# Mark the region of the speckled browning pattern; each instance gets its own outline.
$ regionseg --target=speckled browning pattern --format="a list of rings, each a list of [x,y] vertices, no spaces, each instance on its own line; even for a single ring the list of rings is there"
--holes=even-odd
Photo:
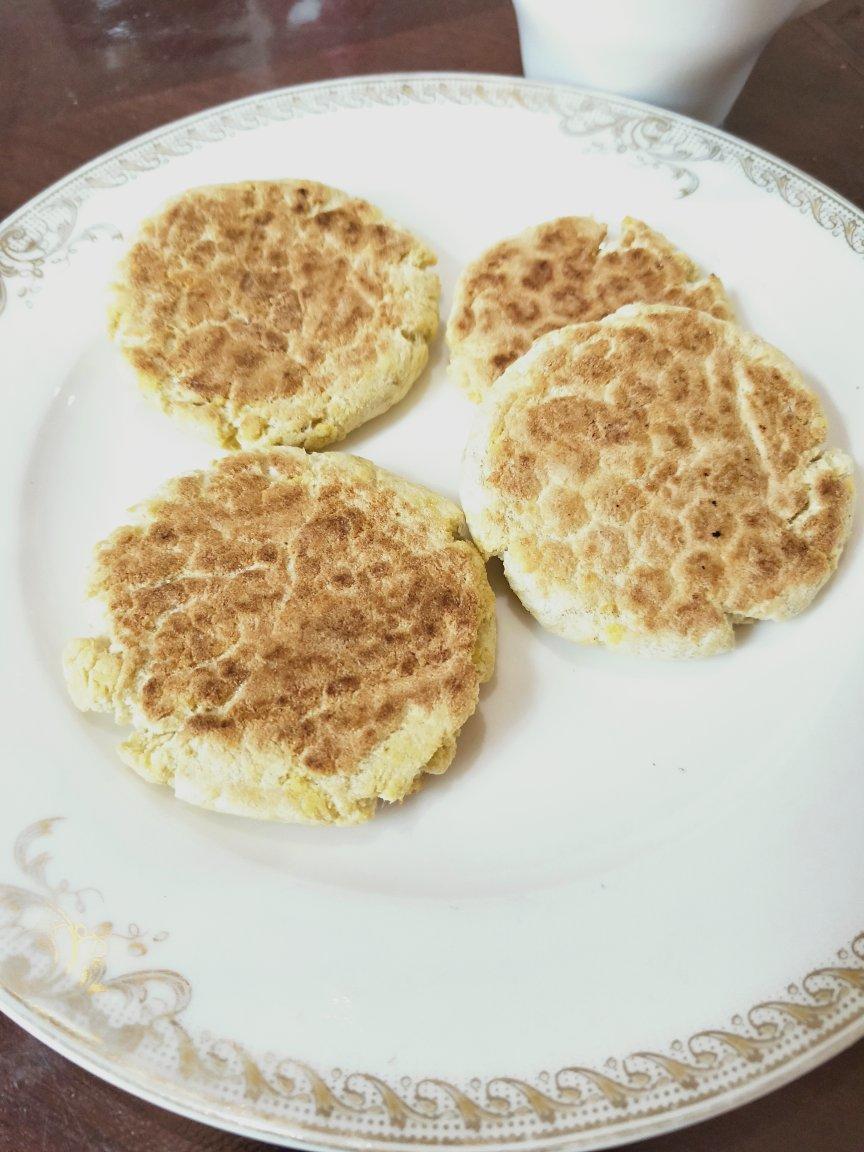
[[[601,322],[569,327],[544,337],[496,383],[487,397],[470,440],[462,486],[463,503],[474,538],[485,553],[502,555],[507,577],[525,604],[550,629],[576,640],[604,643],[673,656],[707,654],[733,645],[733,623],[746,619],[781,619],[802,611],[834,570],[850,528],[853,501],[852,464],[842,452],[825,448],[826,422],[819,402],[788,358],[757,338],[697,310],[660,306],[630,306]]]
[[[607,233],[606,225],[585,217],[563,217],[528,229],[519,235],[495,245],[465,269],[458,284],[447,330],[452,373],[473,399],[480,400],[494,380],[541,335],[567,325],[599,319],[632,302],[677,304],[702,309],[721,319],[732,319],[732,308],[717,276],[704,277],[691,259],[671,245],[666,238],[636,219],[624,218],[617,244],[601,248]]]
[[[479,683],[491,674],[494,650],[494,603],[482,559],[467,535],[459,508],[360,459],[334,453],[309,456],[298,449],[275,449],[268,452],[234,454],[204,471],[175,480],[140,510],[139,522],[120,529],[97,549],[91,592],[105,603],[111,635],[73,643],[67,653],[67,677],[78,705],[113,710],[119,721],[132,720],[137,730],[124,746],[125,755],[144,776],[174,785],[180,795],[207,806],[276,818],[350,822],[372,815],[378,795],[397,800],[413,789],[424,771],[444,771],[453,755],[455,734],[476,707]]]
[[[201,423],[227,448],[292,444],[314,449],[329,444],[400,399],[422,371],[438,321],[439,281],[432,270],[436,257],[412,235],[387,221],[373,205],[312,181],[277,181],[207,187],[186,191],[143,225],[120,269],[109,314],[109,328],[137,373],[143,387],[167,412]]]

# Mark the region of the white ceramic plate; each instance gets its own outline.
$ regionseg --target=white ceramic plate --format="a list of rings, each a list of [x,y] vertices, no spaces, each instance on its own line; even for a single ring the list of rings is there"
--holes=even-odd
[[[585,1149],[638,1138],[730,1108],[804,1071],[864,1033],[864,792],[862,550],[857,529],[835,579],[800,620],[742,630],[736,652],[699,663],[664,663],[574,647],[539,630],[498,579],[499,669],[463,735],[453,769],[408,803],[355,830],[319,830],[260,824],[198,811],[145,784],[118,761],[113,723],[77,714],[65,695],[58,659],[63,640],[88,628],[83,587],[90,548],[165,477],[207,463],[214,450],[146,404],[105,335],[103,290],[126,236],[165,197],[191,185],[253,177],[313,177],[369,198],[438,250],[447,310],[458,269],[491,241],[555,214],[639,215],[726,282],[745,323],[791,354],[824,398],[833,441],[862,459],[861,303],[864,298],[864,217],[824,188],[725,134],[629,102],[509,79],[415,75],[326,84],[258,96],[157,131],[91,164],[27,205],[0,230],[2,422],[2,801],[0,805],[0,974],[3,1009],[40,1038],[102,1076],[164,1106],[237,1131],[314,1148],[406,1149],[418,1145]],[[452,496],[472,407],[447,379],[440,337],[429,370],[401,405],[352,435],[343,447]]]

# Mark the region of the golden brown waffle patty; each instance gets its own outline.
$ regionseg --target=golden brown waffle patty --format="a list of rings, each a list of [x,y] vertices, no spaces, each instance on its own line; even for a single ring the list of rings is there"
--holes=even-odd
[[[496,244],[466,268],[459,280],[447,328],[452,374],[473,399],[480,400],[496,378],[542,334],[570,324],[600,319],[630,302],[667,303],[700,308],[721,319],[732,319],[732,310],[720,281],[714,276],[704,277],[692,260],[641,221],[624,218],[617,244],[601,248],[607,233],[606,225],[585,217],[563,217],[528,229],[519,235]]]
[[[456,505],[358,458],[336,453],[314,454],[289,448],[229,455],[206,470],[173,480],[137,510],[137,519],[98,545],[90,590],[105,606],[108,635],[71,642],[64,663],[70,692],[79,708],[113,712],[118,723],[132,723],[134,730],[121,746],[121,755],[142,777],[171,786],[180,799],[222,811],[287,821],[353,823],[373,816],[377,800],[399,801],[418,786],[424,773],[445,772],[454,754],[457,732],[476,708],[479,686],[492,672],[495,645],[494,602],[483,563]]]
[[[438,321],[439,280],[431,269],[436,257],[414,236],[390,223],[371,204],[311,181],[272,181],[197,188],[185,192],[144,223],[120,269],[109,315],[110,331],[133,366],[144,389],[165,411],[200,423],[228,449],[286,444],[317,448],[335,441],[401,399],[422,371]]]
[[[628,306],[603,321],[568,327],[546,335],[504,373],[487,395],[471,435],[463,473],[462,500],[474,539],[485,554],[501,556],[509,582],[530,612],[547,628],[572,640],[616,645],[664,656],[705,655],[733,646],[733,624],[746,619],[783,619],[802,611],[833,572],[849,532],[853,501],[852,465],[845,453],[825,447],[826,423],[820,403],[788,359],[762,340],[701,311],[665,306]]]

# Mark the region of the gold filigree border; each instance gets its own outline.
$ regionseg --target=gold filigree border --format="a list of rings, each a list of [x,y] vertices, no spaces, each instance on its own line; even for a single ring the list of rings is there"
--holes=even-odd
[[[834,236],[841,237],[854,252],[864,256],[864,216],[855,207],[801,172],[721,131],[625,99],[558,86],[502,77],[427,75],[418,74],[319,83],[257,95],[201,113],[135,140],[82,168],[31,201],[0,226],[0,314],[6,305],[11,280],[18,281],[17,295],[26,300],[44,280],[52,266],[72,254],[81,241],[112,234],[111,224],[98,224],[81,233],[75,233],[79,207],[97,191],[118,187],[200,147],[276,122],[347,108],[433,103],[519,108],[557,116],[561,131],[579,141],[585,151],[625,154],[637,162],[667,171],[681,197],[696,192],[700,181],[694,165],[717,161],[739,169],[756,186],[778,196]]]
[[[131,923],[122,931],[94,912],[102,893],[49,878],[50,853],[44,846],[59,820],[55,817],[30,825],[16,839],[13,858],[27,885],[0,884],[0,986],[82,1052],[171,1103],[203,1108],[239,1123],[251,1119],[278,1135],[308,1134],[388,1145],[432,1144],[461,1146],[527,1142],[637,1127],[640,1121],[681,1111],[762,1078],[864,1021],[864,932],[838,953],[837,963],[813,970],[778,998],[761,1002],[723,1028],[702,1031],[664,1052],[638,1051],[598,1068],[576,1064],[529,1079],[501,1076],[458,1083],[438,1078],[392,1080],[370,1073],[317,1070],[288,1056],[255,1054],[240,1043],[191,1031],[183,1019],[192,995],[191,981],[173,969],[141,967],[142,958],[168,937],[164,932],[152,934]]]

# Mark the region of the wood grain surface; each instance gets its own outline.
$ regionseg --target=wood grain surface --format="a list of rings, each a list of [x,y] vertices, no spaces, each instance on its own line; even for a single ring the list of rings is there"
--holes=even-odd
[[[355,74],[409,70],[465,70],[520,74],[521,64],[514,17],[507,0],[319,0],[301,5],[286,0],[0,0],[0,218],[79,164],[138,133],[219,102],[288,84]],[[864,3],[834,0],[819,10],[786,26],[767,47],[725,125],[733,132],[785,158],[864,207]],[[267,1146],[224,1134],[149,1106],[79,1070],[0,1016],[0,1152],[252,1152]],[[684,1131],[632,1146],[643,1152],[864,1152],[864,1046],[863,1042],[797,1082],[738,1111]]]

